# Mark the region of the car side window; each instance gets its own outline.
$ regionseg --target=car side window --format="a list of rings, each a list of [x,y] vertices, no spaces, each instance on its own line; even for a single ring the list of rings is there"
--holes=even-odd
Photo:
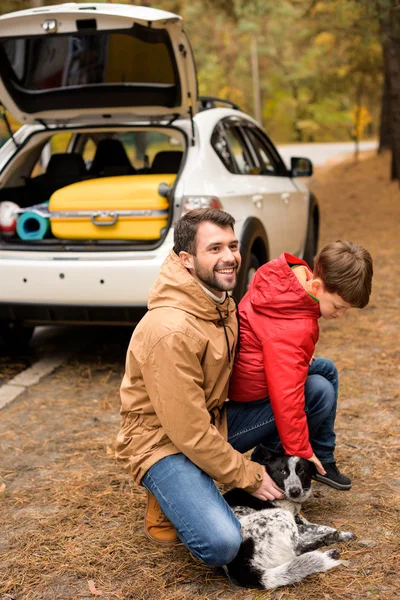
[[[259,164],[257,169],[252,171],[254,174],[265,175],[280,175],[281,168],[272,151],[268,146],[260,133],[255,128],[249,127],[245,127],[246,134],[257,156]]]
[[[242,137],[239,130],[235,127],[231,127],[226,129],[225,133],[227,142],[231,152],[233,156],[237,166],[240,174],[249,174],[252,170],[251,160],[249,156],[248,150]]]
[[[224,129],[222,125],[218,125],[214,130],[211,139],[211,144],[220,159],[229,172],[236,173],[238,170],[233,157],[230,151],[225,135]]]

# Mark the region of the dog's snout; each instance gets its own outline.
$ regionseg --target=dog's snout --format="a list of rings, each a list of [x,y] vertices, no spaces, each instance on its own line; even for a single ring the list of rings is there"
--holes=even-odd
[[[299,497],[301,493],[301,489],[298,487],[292,487],[289,489],[289,493],[290,497],[295,498]]]

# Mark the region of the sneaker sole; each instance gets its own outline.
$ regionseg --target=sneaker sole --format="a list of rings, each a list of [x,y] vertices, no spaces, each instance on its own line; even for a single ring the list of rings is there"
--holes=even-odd
[[[315,480],[326,485],[335,489],[343,491],[347,491],[351,489],[352,485],[351,483],[349,484],[340,484],[317,473],[314,477]]]
[[[144,527],[144,532],[146,536],[150,541],[159,546],[175,546],[181,543],[182,543],[178,537],[175,541],[162,541],[155,538],[150,535],[145,525]]]

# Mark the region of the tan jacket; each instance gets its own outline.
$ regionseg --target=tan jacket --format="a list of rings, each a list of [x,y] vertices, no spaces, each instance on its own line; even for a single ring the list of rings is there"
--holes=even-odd
[[[148,311],[135,329],[127,353],[126,370],[121,387],[121,428],[117,438],[116,453],[138,484],[151,466],[166,456],[181,452],[216,481],[253,491],[260,486],[262,479],[262,466],[247,459],[227,442],[227,426],[225,406],[237,332],[237,325],[234,301],[228,297],[223,304],[217,305],[183,266],[172,250],[164,262],[158,278],[150,291]]]

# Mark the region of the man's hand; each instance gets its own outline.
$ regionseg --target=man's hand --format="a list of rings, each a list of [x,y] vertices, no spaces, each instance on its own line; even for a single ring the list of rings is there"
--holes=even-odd
[[[255,491],[250,494],[261,500],[270,500],[270,501],[283,498],[283,493],[276,484],[267,473],[264,466],[262,464],[263,476],[263,480],[260,487]]]
[[[326,473],[326,472],[318,458],[317,458],[315,454],[313,454],[311,458],[307,459],[314,464],[317,470],[321,475],[325,475]]]

